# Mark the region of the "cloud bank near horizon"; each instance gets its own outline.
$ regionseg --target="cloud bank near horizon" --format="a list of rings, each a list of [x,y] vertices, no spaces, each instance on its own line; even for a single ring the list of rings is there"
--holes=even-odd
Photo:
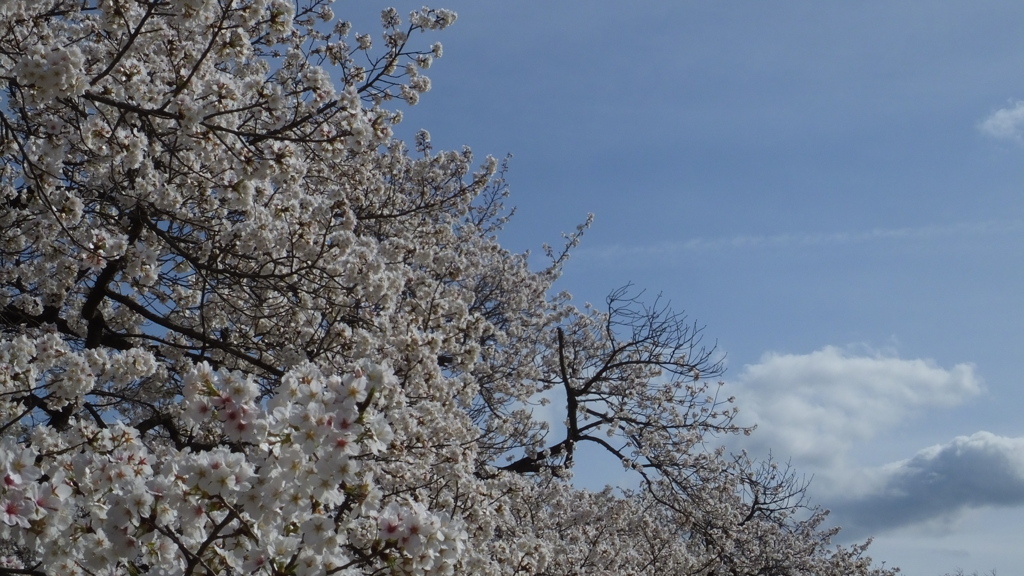
[[[972,364],[960,363],[947,368],[927,359],[906,359],[895,355],[826,346],[808,354],[767,353],[756,364],[746,365],[731,387],[739,400],[741,424],[757,424],[759,429],[740,446],[755,455],[772,454],[783,461],[791,458],[796,470],[814,473],[811,498],[833,511],[833,520],[844,528],[843,538],[859,539],[897,528],[928,525],[946,530],[967,510],[988,507],[1014,507],[1024,505],[1024,437],[1007,437],[981,431],[920,450],[910,458],[873,468],[855,462],[855,451],[880,440],[904,423],[929,411],[952,408],[982,393],[985,385]]]
[[[829,506],[844,530],[844,535],[859,538],[901,527],[936,522],[949,527],[965,510],[989,507],[1018,507],[1024,505],[1024,437],[1007,437],[981,431],[968,436],[959,436],[945,444],[933,446],[920,451],[912,458],[869,471],[873,478],[871,491],[831,502]]]

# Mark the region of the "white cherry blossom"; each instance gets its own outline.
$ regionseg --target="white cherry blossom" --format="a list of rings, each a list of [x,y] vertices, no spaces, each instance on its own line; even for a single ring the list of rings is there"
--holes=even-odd
[[[714,380],[722,369],[692,324],[660,303],[640,301],[627,288],[613,293],[604,309],[577,306],[551,288],[590,220],[567,236],[539,270],[495,240],[507,220],[505,163],[464,150],[435,151],[425,130],[408,146],[392,135],[405,106],[430,95],[429,71],[444,52],[431,37],[457,20],[450,10],[424,8],[407,15],[384,9],[376,32],[337,18],[329,0],[8,0],[0,3],[0,80],[0,461],[0,569],[27,574],[499,574],[884,575],[892,571],[872,568],[863,546],[835,547],[821,511],[805,505],[803,487],[788,470],[705,447],[709,435],[751,433],[733,423],[736,409]],[[570,479],[583,442],[637,475],[634,491],[593,493],[575,488]],[[556,434],[532,410],[557,388],[564,394],[565,431]]]

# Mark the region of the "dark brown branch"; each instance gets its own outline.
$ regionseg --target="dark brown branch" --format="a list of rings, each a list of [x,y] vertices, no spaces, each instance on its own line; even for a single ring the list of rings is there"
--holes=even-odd
[[[89,92],[87,92],[81,96],[86,100],[111,106],[124,111],[131,112],[141,115],[146,115],[179,121],[183,118],[178,114],[159,109],[145,108],[141,106],[116,100],[112,98]]]
[[[123,256],[108,262],[104,268],[97,277],[94,284],[81,308],[81,316],[87,323],[87,332],[85,344],[85,348],[90,349],[101,347],[107,329],[105,319],[99,308],[103,300],[108,294],[107,287],[126,264]],[[143,229],[143,217],[135,213],[132,225],[128,233],[126,242],[130,246],[137,240]]]
[[[558,326],[557,330],[560,374],[566,394],[566,406],[568,422],[566,440],[559,444],[564,444],[566,453],[565,464],[571,467],[574,451],[574,444],[578,439],[579,434],[578,421],[578,398],[579,392],[573,389],[566,364],[565,351],[565,340],[563,328]]]
[[[48,576],[46,573],[32,568],[27,569],[11,568],[0,568],[0,576],[13,575],[43,576]]]
[[[100,80],[108,75],[124,57],[142,31],[143,28],[155,11],[157,7],[161,5],[158,1],[149,4],[137,27],[132,31],[127,39],[125,44],[114,57],[106,68],[94,77],[90,82],[90,86],[95,86]]]
[[[103,429],[107,428],[107,424],[103,420],[101,416],[94,406],[90,403],[86,402],[84,406],[96,422],[99,427]]]
[[[196,342],[215,349],[220,350],[243,361],[259,368],[274,376],[283,376],[283,371],[279,368],[251,356],[246,353],[226,344],[213,336],[177,324],[141,305],[129,297],[116,292],[108,292],[108,297],[158,325],[172,331],[177,332],[192,339]]]

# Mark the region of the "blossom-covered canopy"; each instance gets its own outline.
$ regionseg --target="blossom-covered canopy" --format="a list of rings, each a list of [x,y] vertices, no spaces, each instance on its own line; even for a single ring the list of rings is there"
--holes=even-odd
[[[0,417],[0,561],[7,572],[22,574],[759,574],[876,575],[859,547],[833,547],[820,510],[803,507],[803,487],[787,469],[709,447],[710,436],[751,432],[732,424],[735,409],[714,380],[721,368],[696,327],[657,301],[646,304],[627,288],[613,292],[604,309],[579,308],[550,288],[584,224],[537,271],[495,240],[505,218],[504,164],[463,151],[435,151],[424,131],[408,146],[391,135],[402,111],[431,88],[424,72],[443,51],[420,33],[441,30],[456,21],[451,11],[424,8],[403,18],[392,9],[382,11],[383,35],[358,33],[320,0],[4,0],[0,7]],[[609,464],[635,471],[637,489],[592,493],[572,486],[576,445],[599,446]],[[566,398],[554,429],[532,410],[553,397]]]

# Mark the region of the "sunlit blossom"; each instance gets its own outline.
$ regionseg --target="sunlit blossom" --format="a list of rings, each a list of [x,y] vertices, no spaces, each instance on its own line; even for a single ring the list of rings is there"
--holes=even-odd
[[[504,162],[468,150],[436,151],[425,129],[408,145],[392,135],[407,106],[429,97],[442,46],[430,37],[456,22],[454,11],[424,7],[404,15],[388,8],[372,26],[336,20],[330,0],[264,0],[152,2],[0,1],[0,77],[5,84],[0,159],[0,546],[0,567],[36,574],[562,574],[795,574],[836,576],[892,574],[871,568],[862,546],[835,548],[822,511],[802,506],[803,486],[785,471],[704,447],[709,435],[750,433],[733,422],[736,407],[716,390],[720,365],[682,316],[619,291],[609,297],[607,309],[579,308],[552,288],[588,225],[589,218],[538,262],[503,248],[496,238],[508,219]],[[640,489],[618,493],[580,491],[569,480],[585,442],[631,471]],[[564,433],[533,411],[548,404],[554,389],[564,394]]]

